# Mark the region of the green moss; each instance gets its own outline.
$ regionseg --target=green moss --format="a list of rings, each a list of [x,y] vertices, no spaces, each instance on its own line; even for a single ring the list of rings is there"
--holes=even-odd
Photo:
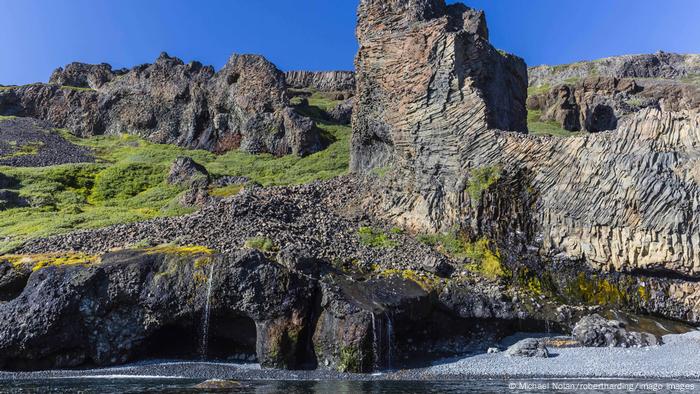
[[[472,201],[476,201],[480,199],[483,192],[498,181],[500,177],[501,169],[497,166],[485,166],[487,167],[482,167],[471,170],[467,186],[467,191]]]
[[[551,88],[552,87],[548,84],[543,84],[541,85],[528,87],[527,94],[528,92],[528,96],[532,96],[547,93]]]
[[[244,247],[250,249],[255,249],[267,253],[273,253],[279,251],[279,247],[270,239],[263,237],[255,237],[249,239],[244,242]]]
[[[460,236],[456,233],[446,233],[444,234],[423,234],[416,237],[419,241],[434,247],[440,252],[454,259],[469,259],[470,263],[466,264],[465,268],[470,271],[491,279],[496,279],[505,277],[510,275],[509,271],[503,266],[500,251],[492,245],[488,239],[482,238],[474,242],[469,242],[464,236]]]
[[[549,272],[534,272],[526,267],[523,267],[519,269],[514,277],[515,282],[520,288],[525,290],[532,294],[539,296],[542,295],[554,296],[557,292],[557,287]]]
[[[32,254],[28,255],[10,255],[0,256],[0,261],[4,260],[16,267],[23,266],[30,267],[33,272],[47,267],[53,267],[79,265],[87,266],[93,264],[99,263],[100,259],[99,256],[75,252],[62,252],[60,253]]]
[[[8,155],[0,156],[0,159],[6,159],[16,157],[36,155],[39,151],[44,145],[42,142],[37,141],[35,142],[30,142],[26,144],[20,146],[16,149],[12,153]],[[10,145],[14,145],[11,143],[15,141],[9,141]]]
[[[17,117],[13,116],[0,116],[0,121],[9,120],[15,119]],[[2,88],[3,87],[0,87],[0,91]]]
[[[542,121],[542,111],[538,110],[528,110],[528,129],[530,134],[543,136],[566,137],[581,135],[581,132],[573,132],[563,129],[556,121]]]
[[[339,360],[338,369],[340,372],[357,373],[362,373],[362,363],[360,350],[358,348],[351,346],[346,347],[341,347],[339,355]]]
[[[212,188],[209,192],[210,196],[218,198],[224,198],[236,195],[242,191],[244,185],[239,184],[230,185],[216,188]]]
[[[91,91],[95,91],[95,89],[89,88],[72,86],[64,85],[60,87],[63,90],[78,91],[82,92]]]
[[[386,234],[380,230],[374,229],[370,227],[360,227],[358,230],[359,237],[362,244],[376,248],[382,248],[389,249],[398,246],[398,242],[392,239]]]
[[[380,271],[378,265],[373,265],[373,270],[377,272],[378,276],[385,277],[390,277],[397,276],[407,280],[413,281],[425,290],[429,292],[438,287],[441,283],[440,279],[431,274],[425,273],[419,273],[413,270],[405,270],[391,269]]]
[[[383,167],[376,167],[371,170],[371,172],[380,178],[384,178],[388,174],[391,169],[391,167],[387,166]]]
[[[104,201],[112,199],[117,199],[124,200],[135,196],[147,190],[156,186],[164,181],[167,169],[162,166],[142,163],[125,163],[111,166],[96,175],[94,187],[91,197],[94,201]]]
[[[617,306],[627,305],[631,303],[630,295],[618,285],[611,283],[607,278],[600,278],[594,275],[590,278],[582,272],[577,275],[575,282],[571,284],[567,290],[569,295],[585,303],[606,306],[614,305]]]

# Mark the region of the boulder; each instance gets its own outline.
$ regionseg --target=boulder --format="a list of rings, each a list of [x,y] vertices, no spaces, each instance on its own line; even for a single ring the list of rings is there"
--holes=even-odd
[[[530,357],[547,358],[549,357],[549,353],[543,341],[538,339],[532,338],[528,338],[520,341],[509,347],[506,351],[506,355],[513,357]]]
[[[197,163],[191,157],[179,157],[172,163],[167,180],[168,184],[184,187],[190,189],[203,189],[209,186],[210,180],[209,174],[205,167]]]
[[[615,320],[608,320],[597,314],[593,314],[582,318],[575,326],[573,330],[573,335],[578,342],[583,346],[590,347],[637,347],[658,345],[660,343],[656,336],[647,333],[633,332],[628,332],[625,328],[624,324]]]
[[[333,108],[328,111],[328,115],[331,120],[337,123],[344,124],[350,124],[351,120],[354,103],[355,99],[351,98],[340,103]]]

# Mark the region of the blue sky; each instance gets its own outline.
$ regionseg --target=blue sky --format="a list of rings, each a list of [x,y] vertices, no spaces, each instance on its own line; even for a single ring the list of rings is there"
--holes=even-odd
[[[0,0],[0,84],[21,84],[47,80],[53,69],[73,61],[93,63],[106,62],[116,67],[128,67],[153,61],[162,50],[187,61],[197,60],[220,68],[232,52],[263,54],[284,70],[297,69],[321,70],[330,69],[351,69],[357,44],[354,37],[355,13],[358,0],[88,0]],[[700,54],[700,0],[468,0],[466,5],[486,10],[492,41],[495,46],[525,58],[529,65],[562,63],[628,53],[647,53],[661,50]]]

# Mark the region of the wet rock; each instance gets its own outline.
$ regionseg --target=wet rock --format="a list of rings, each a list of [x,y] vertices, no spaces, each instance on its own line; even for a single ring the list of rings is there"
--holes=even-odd
[[[520,357],[532,357],[547,358],[549,357],[549,353],[543,342],[541,340],[532,338],[528,338],[520,341],[511,346],[507,349],[505,353],[509,356]]]
[[[573,334],[575,338],[582,346],[593,347],[631,347],[652,346],[660,344],[659,340],[652,334],[636,332],[628,332],[625,328],[624,324],[615,320],[608,320],[597,314],[593,314],[582,318],[576,325],[573,330]]]
[[[192,387],[195,389],[202,390],[215,390],[213,391],[223,390],[225,391],[242,387],[242,385],[240,382],[233,380],[211,379],[198,384]]]

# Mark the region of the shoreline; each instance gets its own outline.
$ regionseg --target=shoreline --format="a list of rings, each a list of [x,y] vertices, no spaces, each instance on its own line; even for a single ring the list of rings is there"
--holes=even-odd
[[[0,372],[0,384],[5,381],[56,379],[169,379],[193,380],[226,379],[245,381],[421,381],[508,380],[657,380],[661,379],[700,380],[700,331],[694,331],[684,334],[664,335],[664,345],[641,348],[584,348],[578,347],[550,348],[550,358],[509,357],[503,352],[490,354],[480,353],[439,360],[426,367],[403,369],[364,374],[356,374],[319,370],[297,371],[262,369],[256,364],[166,360],[145,361],[115,367],[75,370],[55,370],[24,372]]]

